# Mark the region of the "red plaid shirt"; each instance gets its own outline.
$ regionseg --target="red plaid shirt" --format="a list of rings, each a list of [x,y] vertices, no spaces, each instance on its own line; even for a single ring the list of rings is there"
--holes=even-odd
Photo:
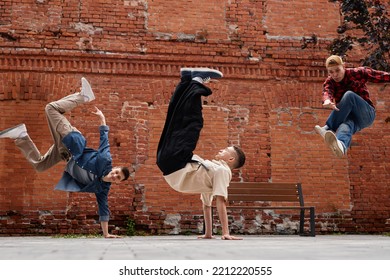
[[[345,71],[345,76],[341,82],[336,82],[329,76],[325,81],[323,85],[323,101],[329,99],[334,103],[338,104],[343,96],[347,91],[352,91],[360,96],[372,106],[374,107],[372,100],[370,98],[368,89],[366,85],[367,82],[380,83],[386,82],[390,82],[390,73],[385,72],[376,70],[370,68],[362,67],[356,68],[347,68]]]

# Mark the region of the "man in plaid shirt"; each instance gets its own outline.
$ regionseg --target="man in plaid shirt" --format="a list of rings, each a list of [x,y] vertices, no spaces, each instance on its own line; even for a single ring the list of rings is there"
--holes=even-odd
[[[370,98],[366,83],[368,82],[381,83],[390,82],[390,73],[379,71],[364,67],[352,68],[346,68],[340,56],[332,55],[326,61],[326,67],[329,75],[323,85],[323,107],[334,109],[333,110],[327,120],[325,126],[321,127],[317,124],[315,127],[316,132],[322,136],[335,155],[340,158],[346,154],[351,142],[352,135],[364,128],[369,127],[374,121],[376,114],[374,104]]]

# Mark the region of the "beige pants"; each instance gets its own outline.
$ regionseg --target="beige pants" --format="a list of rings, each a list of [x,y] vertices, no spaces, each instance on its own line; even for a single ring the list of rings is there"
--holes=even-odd
[[[63,114],[71,110],[84,102],[83,96],[78,93],[74,93],[59,100],[46,105],[45,111],[49,127],[54,143],[43,157],[31,139],[28,135],[25,137],[16,139],[15,143],[22,152],[30,164],[34,167],[36,171],[41,172],[46,170],[53,166],[62,160],[68,160],[71,156],[67,148],[62,144],[62,138],[72,131],[78,131],[75,127],[74,128]]]

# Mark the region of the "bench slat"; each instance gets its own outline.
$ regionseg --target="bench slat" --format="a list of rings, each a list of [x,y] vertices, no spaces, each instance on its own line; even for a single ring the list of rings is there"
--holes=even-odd
[[[268,206],[254,205],[250,206],[244,205],[227,205],[227,209],[259,209],[266,210],[270,209],[277,210],[285,210],[283,209],[294,210],[301,209],[305,210],[309,210],[314,207],[308,206],[285,206]]]
[[[287,189],[297,189],[297,184],[293,183],[274,183],[254,182],[230,182],[229,187],[230,188],[262,188],[267,189],[265,188],[274,189],[282,188]]]
[[[298,196],[299,195],[297,190],[296,189],[292,190],[288,189],[256,189],[240,188],[242,189],[236,188],[228,188],[228,191],[229,195],[232,194],[263,194],[282,195],[294,195]]]
[[[299,196],[295,195],[265,195],[267,194],[261,195],[253,194],[249,195],[241,194],[229,194],[228,199],[230,201],[282,201],[291,202],[289,201],[295,202],[299,201]]]

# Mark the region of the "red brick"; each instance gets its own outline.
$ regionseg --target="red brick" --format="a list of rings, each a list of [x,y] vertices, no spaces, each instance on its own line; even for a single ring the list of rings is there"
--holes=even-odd
[[[212,158],[217,150],[229,144],[240,144],[248,155],[244,169],[233,172],[233,180],[248,181],[298,181],[302,183],[306,203],[317,207],[317,229],[321,232],[389,232],[390,203],[388,147],[390,143],[388,119],[390,98],[388,86],[370,85],[372,97],[377,104],[377,119],[373,126],[355,135],[347,159],[335,159],[313,129],[315,124],[323,124],[329,112],[321,108],[321,87],[325,77],[324,60],[328,54],[327,45],[336,35],[336,28],[340,21],[338,5],[325,0],[313,1],[291,1],[290,5],[282,5],[280,0],[258,0],[211,1],[198,0],[196,12],[190,2],[173,0],[143,1],[84,1],[79,7],[79,1],[25,1],[7,0],[0,3],[0,33],[9,35],[0,38],[0,130],[24,121],[39,150],[45,152],[52,144],[44,113],[45,104],[78,90],[80,78],[84,76],[90,80],[97,96],[93,105],[75,109],[69,116],[73,124],[84,132],[91,147],[99,146],[96,119],[86,113],[95,105],[102,109],[111,128],[110,137],[114,165],[131,165],[137,168],[136,174],[126,183],[112,186],[109,201],[113,217],[122,223],[120,231],[124,231],[128,217],[152,233],[168,233],[171,228],[163,223],[167,214],[180,214],[182,219],[178,227],[196,232],[198,220],[202,213],[199,195],[179,194],[168,187],[155,163],[156,150],[171,93],[178,82],[180,66],[208,66],[218,68],[224,72],[225,78],[212,86],[214,93],[205,99],[204,114],[205,124],[196,153],[205,158]],[[35,173],[9,139],[1,139],[0,147],[0,235],[19,234],[45,234],[99,232],[95,197],[88,194],[70,194],[52,190],[62,173],[64,163],[42,173]],[[316,34],[320,40],[317,46],[301,49],[301,38]],[[348,59],[349,66],[357,66],[360,54],[358,49]],[[272,226],[281,218],[267,216],[263,218]],[[253,211],[246,219],[256,217]],[[272,231],[258,229],[264,234]]]

